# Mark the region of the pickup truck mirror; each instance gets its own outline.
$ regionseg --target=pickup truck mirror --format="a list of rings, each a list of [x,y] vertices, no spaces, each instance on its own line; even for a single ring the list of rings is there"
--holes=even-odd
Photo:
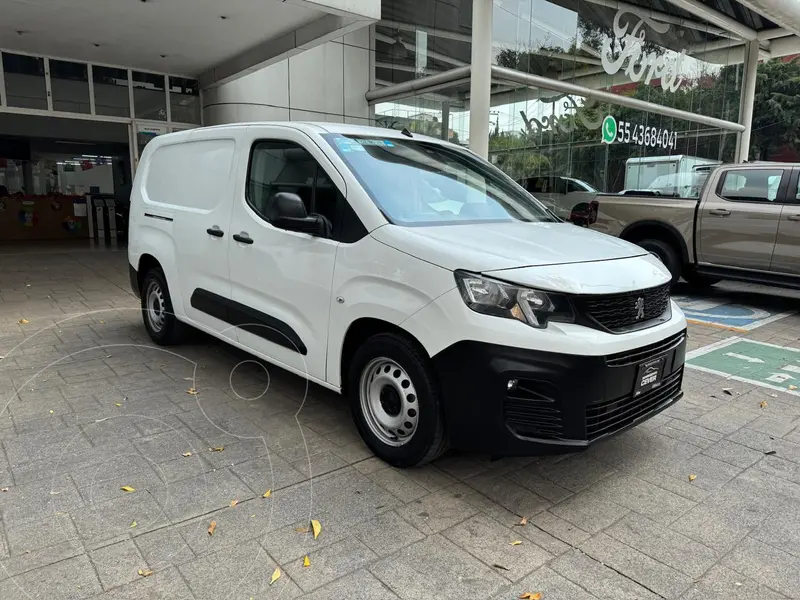
[[[303,200],[295,193],[279,192],[270,198],[266,211],[266,216],[273,226],[290,231],[299,232],[321,237],[329,237],[331,232],[330,222],[324,216],[315,214],[308,215]]]

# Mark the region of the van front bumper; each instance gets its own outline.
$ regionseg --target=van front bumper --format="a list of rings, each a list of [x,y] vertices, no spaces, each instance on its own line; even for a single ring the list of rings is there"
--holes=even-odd
[[[595,442],[639,424],[677,402],[684,395],[681,389],[686,349],[686,330],[655,343],[633,350],[606,356],[571,355],[516,348],[472,341],[457,342],[432,358],[442,389],[446,424],[451,446],[457,449],[487,453],[496,456],[559,453],[581,450]],[[641,365],[655,362],[661,365],[661,385],[638,394],[633,393],[642,374]]]

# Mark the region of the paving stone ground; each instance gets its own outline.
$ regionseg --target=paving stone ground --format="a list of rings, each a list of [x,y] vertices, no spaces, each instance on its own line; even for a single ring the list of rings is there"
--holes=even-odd
[[[574,456],[491,459],[487,456],[450,453],[426,468],[397,471],[373,457],[357,436],[345,401],[272,367],[265,368],[225,345],[199,334],[180,348],[154,349],[144,331],[137,302],[128,289],[126,253],[40,245],[0,248],[0,435],[0,494],[0,598],[226,600],[273,598],[352,599],[513,599],[525,592],[541,592],[543,600],[800,598],[800,398],[687,369],[684,400],[646,424]],[[791,316],[746,334],[751,339],[800,348],[800,316]],[[756,305],[798,308],[799,294],[762,288],[722,286],[726,292]],[[705,326],[690,326],[690,348],[698,348],[737,333]],[[320,538],[296,531],[314,518],[323,523]],[[270,577],[277,567],[282,575],[270,586]]]

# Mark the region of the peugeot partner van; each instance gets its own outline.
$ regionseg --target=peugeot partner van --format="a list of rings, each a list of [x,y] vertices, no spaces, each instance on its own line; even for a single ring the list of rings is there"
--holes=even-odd
[[[140,297],[146,331],[157,344],[177,344],[187,324],[349,398],[357,429],[375,455],[402,468],[428,462],[450,447],[487,453],[494,456],[573,451],[640,423],[680,400],[687,327],[680,309],[669,300],[670,274],[661,262],[634,244],[562,222],[504,173],[460,146],[406,132],[326,123],[254,123],[210,127],[159,136],[146,145],[136,176],[131,201],[129,254],[131,286]]]

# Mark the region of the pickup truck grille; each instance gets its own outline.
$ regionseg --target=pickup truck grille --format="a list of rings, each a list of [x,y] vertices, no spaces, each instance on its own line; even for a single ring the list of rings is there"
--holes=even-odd
[[[669,311],[670,289],[670,283],[655,288],[619,294],[588,296],[582,296],[581,301],[584,314],[603,328],[615,332],[620,332],[643,328],[655,323],[650,323],[663,316]]]

